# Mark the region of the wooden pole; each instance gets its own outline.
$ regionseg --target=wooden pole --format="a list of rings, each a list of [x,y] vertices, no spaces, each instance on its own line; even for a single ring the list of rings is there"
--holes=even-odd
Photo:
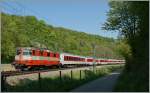
[[[41,92],[41,75],[39,71],[38,75],[39,85],[39,89]]]
[[[61,71],[59,71],[60,77],[60,81],[62,81],[62,78]]]
[[[80,81],[81,79],[81,69],[80,71]]]
[[[6,81],[6,77],[3,75],[1,75],[1,80],[2,88],[1,86],[2,89],[1,90],[2,92],[7,91],[6,84],[5,86]]]
[[[86,70],[84,70],[85,76],[86,79]]]
[[[71,71],[71,81],[73,77],[72,73],[72,69]]]

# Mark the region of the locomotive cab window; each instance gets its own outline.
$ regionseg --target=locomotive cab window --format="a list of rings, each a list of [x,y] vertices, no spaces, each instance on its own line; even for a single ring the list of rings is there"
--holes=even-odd
[[[17,50],[17,55],[21,54],[21,50]]]

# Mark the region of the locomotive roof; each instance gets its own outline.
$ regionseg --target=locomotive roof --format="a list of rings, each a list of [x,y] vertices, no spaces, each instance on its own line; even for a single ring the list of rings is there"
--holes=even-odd
[[[22,49],[29,50],[33,49],[34,50],[43,50],[41,51],[46,50],[49,52],[53,52],[52,51],[46,48],[41,48],[29,47],[17,47],[17,49]]]

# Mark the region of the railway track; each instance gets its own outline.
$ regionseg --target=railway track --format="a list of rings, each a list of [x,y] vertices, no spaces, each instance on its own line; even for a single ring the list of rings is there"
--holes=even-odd
[[[93,68],[93,66],[84,66],[80,67],[74,67],[60,68],[54,68],[56,69],[53,68],[44,70],[40,70],[26,71],[2,71],[1,74],[2,76],[6,77],[19,75],[32,74],[37,73],[48,72],[53,71],[66,70],[72,69],[83,68],[88,68],[86,67],[91,68]],[[106,65],[99,65],[102,66],[108,66],[108,64],[104,64]],[[110,63],[109,65],[111,65]]]
[[[91,66],[83,66],[85,67],[81,67],[67,68],[53,69],[40,70],[30,71],[2,71],[1,74],[2,76],[6,77],[20,75],[30,74],[39,73],[46,72],[55,71],[64,70],[71,69],[82,68],[89,67],[93,67]]]

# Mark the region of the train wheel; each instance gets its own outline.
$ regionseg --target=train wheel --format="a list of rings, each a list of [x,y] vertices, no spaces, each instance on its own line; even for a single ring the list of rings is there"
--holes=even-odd
[[[61,64],[57,65],[59,69],[63,68],[63,66],[64,65]]]

